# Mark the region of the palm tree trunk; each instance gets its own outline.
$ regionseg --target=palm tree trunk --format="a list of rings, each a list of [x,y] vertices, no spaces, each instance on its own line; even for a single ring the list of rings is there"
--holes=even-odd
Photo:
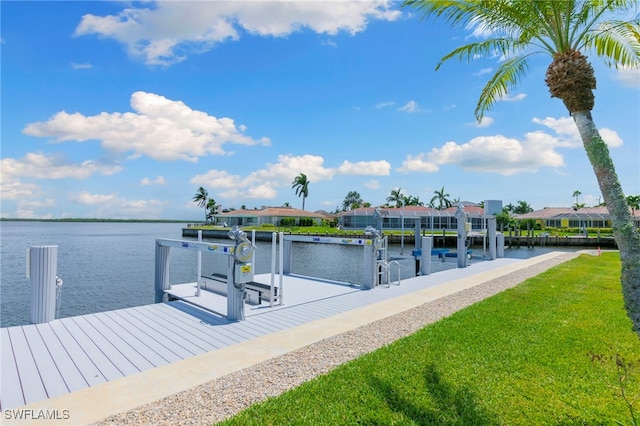
[[[635,226],[619,181],[607,146],[600,135],[589,111],[572,113],[588,157],[592,165],[605,201],[610,214],[615,239],[619,249],[622,264],[621,277],[622,289],[626,311],[632,322],[635,332],[640,335],[640,235]]]

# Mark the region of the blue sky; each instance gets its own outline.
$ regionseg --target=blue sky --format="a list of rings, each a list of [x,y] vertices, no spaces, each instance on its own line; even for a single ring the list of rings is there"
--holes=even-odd
[[[454,198],[475,202],[497,198],[505,204],[526,200],[534,209],[572,205],[576,189],[582,193],[579,202],[596,205],[602,195],[573,123],[560,100],[551,99],[543,80],[549,57],[538,54],[527,77],[477,124],[473,114],[479,93],[499,63],[499,57],[464,63],[449,61],[436,73],[435,67],[441,57],[458,46],[477,40],[468,32],[450,29],[446,22],[422,21],[411,10],[398,8],[399,3],[381,1],[329,2],[25,2],[1,1],[1,107],[2,216],[30,218],[133,218],[202,220],[203,212],[191,200],[200,185],[224,208],[303,205],[290,185],[297,174],[305,173],[310,181],[306,210],[336,210],[349,191],[358,191],[364,200],[379,206],[396,187],[427,204],[441,187]],[[608,69],[592,56],[598,82],[593,117],[609,146],[625,195],[640,195],[640,73]]]

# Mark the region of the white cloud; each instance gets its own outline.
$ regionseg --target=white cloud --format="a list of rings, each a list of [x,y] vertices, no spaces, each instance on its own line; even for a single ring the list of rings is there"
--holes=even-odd
[[[308,154],[303,156],[280,155],[276,164],[269,164],[263,169],[255,171],[247,176],[232,175],[226,171],[212,169],[205,173],[194,176],[189,183],[193,185],[216,188],[223,199],[245,198],[272,199],[276,197],[278,188],[285,188],[290,189],[294,178],[301,173],[306,174],[311,185],[321,181],[330,180],[337,175],[354,176],[358,175],[385,176],[390,174],[391,165],[386,161],[365,161],[353,162],[345,161],[335,168],[325,167],[323,157]]]
[[[439,169],[437,165],[429,161],[428,160],[426,154],[422,153],[415,156],[408,154],[406,159],[403,161],[402,165],[397,171],[408,173],[409,172],[425,172],[429,173],[433,172],[437,172]]]
[[[369,189],[376,190],[380,188],[381,186],[381,185],[380,181],[376,180],[371,180],[364,183],[364,186]]]
[[[472,74],[475,76],[482,76],[490,73],[494,70],[491,68],[483,68],[479,70],[476,72]]]
[[[614,148],[622,146],[623,142],[621,138],[616,131],[607,128],[599,129],[599,131],[602,138],[609,148]]]
[[[433,149],[428,153],[422,153],[415,156],[409,155],[398,171],[405,172],[437,172],[442,165],[455,165],[466,171],[486,173],[496,173],[507,176],[522,173],[533,173],[544,167],[558,168],[564,165],[563,157],[553,149],[558,145],[553,137],[543,132],[533,132],[525,134],[525,140],[518,140],[500,135],[476,137],[464,144],[458,144],[454,142],[447,142],[442,147]]]
[[[527,95],[523,93],[515,94],[516,95],[511,95],[507,93],[502,96],[498,99],[498,101],[511,102],[517,102],[521,101],[526,98]]]
[[[23,182],[17,178],[4,176],[4,172],[2,175],[2,181],[0,184],[0,199],[5,200],[24,199],[25,197],[29,197],[39,190],[39,187],[35,184]]]
[[[72,69],[89,69],[93,68],[93,65],[89,63],[84,63],[80,64],[71,62]]]
[[[150,179],[146,177],[141,180],[140,185],[144,186],[155,185],[163,185],[167,184],[163,176],[157,176],[154,180]]]
[[[613,76],[614,80],[619,81],[623,86],[631,88],[640,88],[640,69],[625,68],[623,69],[617,70]]]
[[[133,158],[144,155],[159,161],[182,160],[196,162],[200,157],[212,154],[225,154],[224,145],[229,144],[253,145],[258,144],[269,145],[270,141],[267,137],[256,140],[243,134],[245,126],[237,126],[231,118],[218,118],[190,108],[180,101],[173,101],[159,95],[138,91],[131,95],[131,105],[136,113],[109,113],[103,112],[94,116],[85,116],[79,113],[70,114],[64,111],[58,113],[46,122],[38,122],[27,125],[23,131],[27,135],[41,137],[53,137],[57,142],[99,140],[103,148],[116,153],[133,152]]]
[[[92,194],[85,191],[70,197],[71,200],[82,204],[95,205],[99,205],[103,204],[108,203],[116,199],[116,194]]]
[[[120,198],[116,193],[106,194],[93,194],[87,191],[76,194],[72,194],[69,198],[70,201],[89,206],[93,206],[96,208],[92,212],[88,213],[86,217],[109,218],[158,218],[162,216],[162,209],[169,203],[165,201],[151,199],[149,200],[131,200]]]
[[[395,102],[391,101],[386,101],[384,102],[380,102],[377,104],[376,105],[376,109],[381,109],[395,105]]]
[[[384,160],[378,161],[372,161],[368,162],[362,161],[354,163],[345,160],[336,170],[336,173],[342,175],[370,175],[389,176],[391,167],[390,163]]]
[[[551,129],[560,137],[558,140],[558,146],[573,148],[579,148],[583,146],[578,129],[571,117],[564,117],[558,118],[548,117],[541,119],[534,117],[532,121],[535,123],[543,125]],[[599,129],[600,134],[607,145],[611,148],[619,147],[623,145],[623,141],[617,133],[616,131],[607,128]]]
[[[66,178],[79,179],[85,179],[95,174],[110,175],[120,172],[122,169],[121,165],[103,164],[92,160],[88,160],[81,163],[69,163],[62,156],[56,155],[48,155],[41,153],[27,153],[22,159],[6,158],[0,160],[0,166],[2,170],[3,180],[9,177],[27,177],[35,179],[62,179]]]
[[[400,111],[410,113],[420,112],[421,111],[419,106],[417,102],[413,100],[410,100],[403,106],[398,109]]]
[[[442,165],[455,165],[467,171],[486,173],[495,173],[507,176],[522,173],[534,173],[543,168],[559,168],[565,165],[563,156],[555,150],[559,148],[578,148],[582,146],[577,128],[571,118],[564,117],[558,118],[546,117],[545,119],[533,118],[534,123],[543,125],[554,131],[555,135],[540,131],[526,133],[524,139],[509,138],[502,135],[484,136],[473,138],[469,142],[461,144],[451,141],[438,148],[434,148],[430,152],[407,156],[398,171],[406,173],[413,172],[424,172],[428,173],[437,172]],[[600,133],[607,144],[611,147],[621,146],[623,142],[615,131],[608,129],[601,129]]]
[[[389,0],[373,0],[369,1],[332,1],[328,2],[306,1],[260,1],[242,2],[222,1],[194,2],[154,2],[152,7],[128,7],[117,15],[99,16],[88,14],[83,16],[75,31],[76,36],[92,34],[117,40],[125,45],[130,55],[150,65],[169,65],[184,60],[188,54],[205,52],[222,42],[237,40],[241,37],[241,30],[253,35],[283,37],[305,28],[319,34],[334,35],[342,31],[355,34],[364,30],[370,21],[377,20],[393,21],[399,18],[401,12],[391,9],[394,3]]]
[[[485,116],[484,115],[480,121],[481,122],[476,121],[472,122],[471,125],[478,128],[484,128],[489,127],[492,123],[493,125],[494,119],[491,117]]]

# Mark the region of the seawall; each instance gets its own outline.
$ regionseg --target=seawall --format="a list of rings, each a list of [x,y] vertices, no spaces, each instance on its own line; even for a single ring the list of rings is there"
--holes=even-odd
[[[556,236],[551,235],[530,237],[524,236],[510,236],[505,233],[505,245],[512,247],[547,246],[596,247],[618,249],[613,237]],[[344,230],[336,233],[285,232],[286,235],[303,235],[329,237],[360,238],[369,238],[359,233]],[[458,238],[454,235],[434,235],[434,247],[456,247]],[[204,239],[228,239],[227,229],[202,229]],[[271,241],[273,231],[260,231],[256,230],[256,241]],[[183,228],[181,236],[189,238],[197,238],[199,228]],[[399,235],[388,235],[390,244],[401,244],[403,238]],[[404,235],[404,245],[414,245],[414,233]],[[472,246],[481,246],[483,242],[483,237],[473,236],[472,241]],[[432,235],[428,232],[425,236]]]

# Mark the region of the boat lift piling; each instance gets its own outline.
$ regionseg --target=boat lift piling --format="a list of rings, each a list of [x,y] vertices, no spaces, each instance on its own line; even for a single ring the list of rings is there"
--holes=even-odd
[[[33,324],[47,323],[55,320],[57,311],[56,304],[58,297],[59,288],[62,284],[62,280],[57,277],[57,264],[58,246],[54,245],[48,246],[32,246],[27,251],[27,277],[30,281],[31,291],[30,322]]]

